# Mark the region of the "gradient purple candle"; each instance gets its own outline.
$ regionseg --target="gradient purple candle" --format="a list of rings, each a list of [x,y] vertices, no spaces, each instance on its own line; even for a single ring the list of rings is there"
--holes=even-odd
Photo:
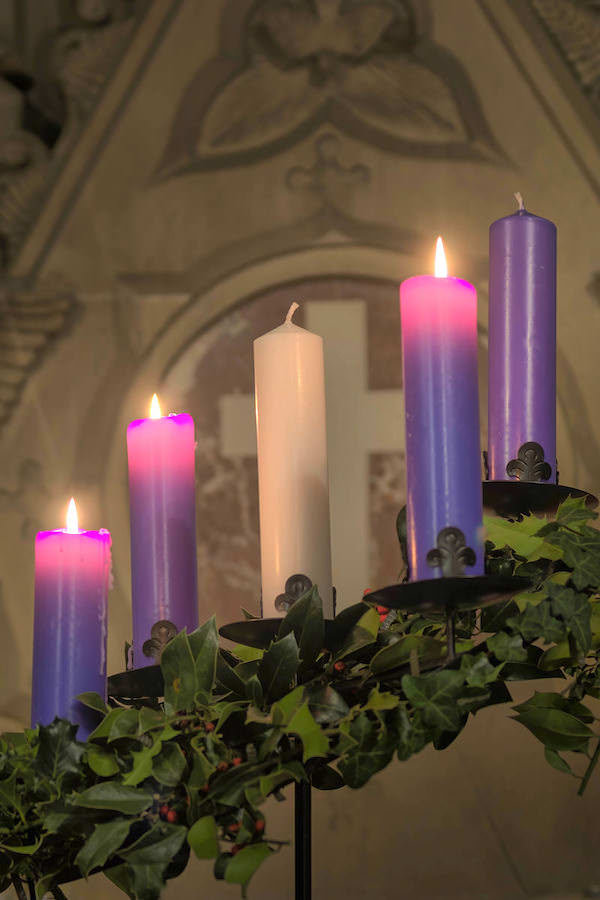
[[[435,276],[417,276],[402,282],[400,289],[406,428],[407,512],[408,546],[411,580],[419,580],[457,574],[480,575],[484,572],[478,390],[477,337],[477,295],[472,285],[458,278],[448,277],[442,242],[439,238],[436,253]]]
[[[556,481],[556,254],[557,232],[554,223],[525,211],[521,195],[516,195],[520,207],[518,211],[493,223],[490,229],[488,457],[491,480]]]
[[[31,726],[50,724],[57,715],[79,725],[78,738],[84,740],[97,724],[98,715],[75,699],[78,694],[92,691],[106,697],[106,683],[107,592],[109,587],[111,538],[108,531],[79,531],[75,503],[71,500],[67,517],[67,528],[37,533],[35,544],[35,590],[32,705]]]
[[[186,414],[161,416],[156,394],[153,399],[151,418],[132,421],[127,430],[130,503],[133,632],[134,664],[138,668],[152,663],[152,658],[143,654],[143,644],[150,639],[152,626],[163,619],[174,624],[178,632],[186,627],[188,633],[198,628],[195,485],[195,439],[193,418]]]

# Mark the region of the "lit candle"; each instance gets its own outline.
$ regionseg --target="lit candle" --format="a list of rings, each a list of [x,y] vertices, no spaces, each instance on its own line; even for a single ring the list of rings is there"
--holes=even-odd
[[[79,725],[78,738],[84,740],[95,726],[95,714],[74,698],[80,693],[94,691],[104,697],[106,692],[106,666],[107,594],[109,585],[111,536],[107,530],[85,531],[79,529],[75,504],[71,498],[67,518],[67,528],[37,533],[35,544],[35,592],[32,705],[32,726],[51,723],[55,716],[66,718]]]
[[[531,214],[525,209],[521,195],[516,194],[519,209],[513,214],[494,222],[490,228],[488,459],[491,480],[556,481],[556,226],[550,221]]]
[[[291,317],[299,304],[293,303],[283,324],[254,341],[254,354],[261,548],[262,604],[264,617],[282,616],[290,599],[286,594],[286,581],[293,575],[303,575],[319,588],[326,617],[333,615],[326,429],[324,366],[322,338],[294,324]]]
[[[475,288],[466,281],[448,276],[442,241],[438,237],[434,276],[417,276],[402,282],[400,289],[406,428],[407,513],[408,545],[411,580],[459,574],[483,574],[482,507],[478,395],[477,338],[477,300]]]
[[[149,645],[144,653],[144,644],[152,639],[152,627],[159,622],[170,622],[178,632],[185,627],[189,633],[198,627],[195,485],[195,440],[193,418],[186,414],[162,416],[157,398],[154,394],[151,407],[151,418],[132,421],[127,430],[128,463],[129,473],[134,666],[138,668],[152,663],[155,655]]]

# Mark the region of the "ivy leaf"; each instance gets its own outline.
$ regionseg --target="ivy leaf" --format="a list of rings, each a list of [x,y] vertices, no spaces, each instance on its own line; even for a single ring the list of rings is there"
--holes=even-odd
[[[340,660],[375,642],[379,630],[380,622],[379,615],[374,608],[368,608],[351,630],[344,641],[340,649],[336,654],[336,659]]]
[[[164,876],[169,864],[178,852],[186,837],[187,829],[183,826],[156,824],[137,841],[118,854],[127,860],[131,878],[130,895],[142,900],[159,900],[165,880]]]
[[[225,882],[233,884],[237,884],[242,886],[242,897],[247,898],[247,887],[251,879],[262,863],[271,855],[272,851],[266,843],[261,842],[242,848],[236,855],[232,857],[225,870]]]
[[[513,707],[518,713],[533,708],[559,709],[572,715],[589,724],[594,721],[593,713],[587,707],[576,700],[566,697],[554,692],[535,692],[533,696],[523,703]]]
[[[104,782],[93,786],[73,797],[73,803],[77,806],[98,809],[109,809],[129,815],[135,815],[142,812],[152,806],[153,796],[151,791],[141,789],[112,782]]]
[[[571,588],[551,583],[548,587],[548,593],[552,601],[552,610],[554,614],[561,617],[572,635],[579,650],[585,655],[589,649],[592,641],[591,620],[592,609],[588,597],[584,594],[578,593]]]
[[[214,816],[208,815],[197,820],[190,829],[187,835],[188,842],[195,855],[200,859],[215,859],[219,854],[218,831],[216,822]]]
[[[164,744],[160,753],[155,759],[152,768],[152,774],[161,785],[165,785],[171,787],[177,786],[181,780],[186,767],[186,759],[179,745],[172,742]]]
[[[514,719],[527,728],[548,748],[556,751],[569,750],[586,751],[589,740],[593,735],[591,729],[576,717],[559,709],[538,707],[533,706],[518,713]]]
[[[108,708],[103,698],[97,692],[85,692],[77,695],[76,699],[84,705],[103,714],[108,713]]]
[[[597,519],[599,515],[587,506],[587,497],[578,497],[568,496],[559,506],[556,515],[556,519],[559,524],[577,530],[580,525],[593,519]]]
[[[280,639],[293,631],[299,650],[300,658],[305,667],[309,666],[314,663],[323,648],[324,638],[324,624],[322,603],[317,587],[313,586],[306,594],[298,599],[290,608],[280,626],[278,637]]]
[[[576,589],[581,590],[590,587],[594,588],[600,584],[600,532],[589,526],[581,526],[579,533],[563,530],[559,530],[547,536],[547,540],[561,549],[564,561],[573,571],[572,580]]]
[[[261,661],[258,673],[266,699],[270,701],[277,700],[290,691],[299,666],[299,656],[298,645],[294,633],[291,632],[284,637],[274,642],[265,653]]]
[[[489,637],[486,642],[488,648],[499,661],[523,662],[527,660],[527,652],[523,645],[522,637],[518,634],[510,635],[506,632],[502,631]]]
[[[442,671],[419,677],[405,675],[402,679],[402,688],[407,698],[415,708],[420,710],[424,724],[443,731],[456,731],[460,730],[462,713],[455,702],[465,681],[464,674],[459,671],[447,670]]]
[[[461,671],[465,677],[467,684],[472,687],[481,688],[497,680],[499,674],[503,667],[503,663],[495,667],[490,663],[487,654],[481,653],[475,656],[467,654],[463,655],[461,659]]]
[[[167,644],[162,653],[160,664],[164,680],[165,700],[165,708],[168,714],[172,714],[181,710],[188,710],[193,708],[197,688],[195,664],[188,637],[185,631],[181,631]]]
[[[371,710],[376,712],[381,711],[385,711],[395,709],[399,704],[399,698],[390,692],[380,692],[378,687],[374,687],[370,693],[367,702],[364,707],[365,710]]]
[[[545,746],[544,754],[546,761],[554,768],[561,772],[571,774],[572,772],[570,765],[560,756],[558,752]]]
[[[531,562],[540,558],[553,559],[560,559],[560,553],[556,554],[556,546],[548,545],[545,537],[538,534],[541,528],[545,525],[546,521],[533,515],[523,516],[521,521],[511,521],[498,517],[484,516],[484,525],[486,532],[486,539],[499,549],[509,546],[516,555],[524,558]]]
[[[196,690],[200,690],[210,695],[215,685],[218,648],[218,635],[215,615],[210,620],[188,636],[189,643],[195,666],[196,676]]]
[[[563,623],[551,614],[551,604],[547,601],[543,601],[535,606],[529,604],[521,615],[510,618],[507,622],[508,626],[517,630],[527,641],[534,641],[542,637],[547,643],[560,642],[565,636],[566,629]]]
[[[114,753],[106,749],[94,745],[90,745],[87,750],[86,755],[87,764],[94,773],[102,777],[109,777],[119,772],[119,766]]]
[[[108,736],[108,741],[111,742],[124,737],[131,737],[137,734],[138,726],[138,711],[134,709],[120,709],[117,716],[114,717]]]
[[[128,819],[118,819],[106,823],[98,824],[75,858],[75,862],[85,877],[93,868],[103,866],[110,856],[118,850],[127,837],[131,824]]]
[[[66,775],[79,775],[81,759],[85,751],[84,745],[76,742],[75,737],[78,728],[63,719],[56,718],[50,726],[39,726],[39,740],[36,767],[39,773],[45,775],[50,779],[54,780]]]
[[[362,787],[375,774],[389,764],[394,754],[395,744],[392,735],[388,732],[380,729],[371,721],[366,713],[360,713],[350,725],[349,734],[357,744],[338,763],[339,770],[348,786],[354,789]]]

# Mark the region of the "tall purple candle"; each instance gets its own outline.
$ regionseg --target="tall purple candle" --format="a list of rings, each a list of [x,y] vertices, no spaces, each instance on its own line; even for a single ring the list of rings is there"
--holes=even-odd
[[[549,220],[535,216],[525,210],[520,195],[516,195],[520,207],[518,211],[493,223],[490,228],[489,341],[489,406],[488,445],[489,477],[493,479],[556,482],[556,226]]]
[[[71,500],[66,529],[37,533],[35,545],[35,591],[32,703],[31,726],[50,724],[56,716],[66,718],[79,725],[77,737],[84,740],[97,723],[97,716],[74,698],[80,693],[94,691],[106,697],[106,639],[107,593],[109,584],[111,539],[108,531],[79,531],[75,506]]]
[[[411,580],[419,580],[443,576],[483,574],[482,513],[477,354],[477,300],[475,288],[466,281],[447,277],[442,243],[439,238],[435,276],[417,276],[401,283],[400,293],[406,426],[407,526],[409,560]]]
[[[134,665],[138,668],[152,663],[152,649],[143,645],[152,638],[152,627],[161,620],[172,623],[177,631],[187,628],[188,633],[198,627],[195,486],[195,443],[193,418],[186,414],[161,417],[156,395],[153,400],[153,418],[132,421],[127,431],[130,502],[133,631]]]

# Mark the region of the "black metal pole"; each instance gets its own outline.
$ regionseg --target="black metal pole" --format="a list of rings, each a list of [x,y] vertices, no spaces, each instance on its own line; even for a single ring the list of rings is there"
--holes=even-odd
[[[455,638],[455,613],[453,609],[447,608],[446,634],[447,642],[447,661],[450,662],[456,659]]]
[[[311,876],[312,867],[311,854],[311,786],[308,781],[295,782],[295,797],[294,810],[295,830],[294,834],[295,842],[295,900],[311,900],[312,893]]]

